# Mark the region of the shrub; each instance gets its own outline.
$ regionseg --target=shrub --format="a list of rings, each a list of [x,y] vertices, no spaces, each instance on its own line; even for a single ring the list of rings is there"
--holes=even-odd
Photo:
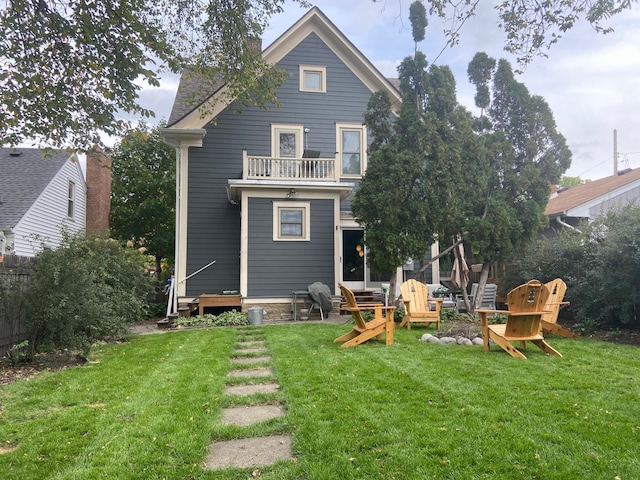
[[[583,330],[595,329],[601,326],[640,328],[640,319],[637,313],[640,309],[640,223],[640,206],[629,205],[617,211],[613,210],[597,218],[589,224],[580,225],[578,230],[561,230],[556,236],[541,239],[520,256],[512,277],[507,282],[514,285],[534,278],[546,282],[558,277],[563,278],[568,287],[566,300],[571,302],[570,308],[575,314],[577,322]]]
[[[146,304],[145,300],[152,287],[144,272],[144,259],[137,250],[123,248],[114,240],[100,238],[88,239],[80,235],[65,235],[62,244],[57,250],[45,250],[39,254],[32,273],[33,280],[28,297],[31,311],[30,332],[30,346],[37,351],[49,351],[55,349],[78,349],[85,353],[89,351],[91,344],[97,340],[122,337],[127,331],[127,325],[143,317]]]
[[[247,315],[232,309],[234,310],[224,312],[219,315],[206,314],[201,316],[189,317],[179,317],[176,322],[176,327],[213,327],[236,326],[244,326],[249,325]]]

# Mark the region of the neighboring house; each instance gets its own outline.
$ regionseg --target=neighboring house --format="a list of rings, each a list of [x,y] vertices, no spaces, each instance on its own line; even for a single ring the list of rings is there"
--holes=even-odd
[[[292,291],[305,290],[309,284],[320,281],[338,293],[338,281],[353,288],[378,287],[380,279],[366,266],[366,252],[362,244],[363,233],[350,212],[350,197],[366,169],[368,139],[362,116],[372,93],[386,89],[395,107],[401,102],[398,91],[327,18],[319,9],[313,8],[263,52],[264,59],[287,72],[288,77],[277,93],[280,107],[267,110],[246,107],[239,115],[233,103],[224,100],[222,85],[208,100],[210,114],[203,116],[197,105],[188,105],[184,100],[194,94],[195,79],[183,75],[168,126],[164,131],[166,141],[178,148],[178,179],[176,281],[178,295],[192,297],[238,290],[245,306],[272,304],[271,312],[278,311],[276,304],[283,305],[282,315],[288,314]],[[215,265],[185,279],[215,259]]]
[[[44,248],[56,248],[60,243],[63,229],[71,233],[84,231],[86,215],[86,186],[76,153],[61,151],[45,152],[34,148],[0,148],[0,255],[13,254],[21,256],[34,256]]]
[[[609,210],[622,207],[632,202],[640,202],[640,169],[626,169],[614,175],[555,192],[548,202],[545,213],[549,218],[551,228],[557,228],[562,227],[575,228],[581,220],[592,220],[599,215],[605,213]]]

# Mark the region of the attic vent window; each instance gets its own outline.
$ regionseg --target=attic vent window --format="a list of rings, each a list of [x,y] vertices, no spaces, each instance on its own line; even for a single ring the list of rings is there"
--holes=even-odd
[[[326,93],[326,66],[321,66],[299,65],[300,87],[300,91],[305,92],[322,93]]]

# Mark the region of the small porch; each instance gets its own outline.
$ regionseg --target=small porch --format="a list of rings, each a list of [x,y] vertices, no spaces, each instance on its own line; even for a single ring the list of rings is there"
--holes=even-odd
[[[243,180],[289,180],[323,182],[336,182],[340,180],[336,168],[337,158],[319,158],[319,152],[306,150],[301,158],[284,157],[250,156],[247,151],[243,149]]]

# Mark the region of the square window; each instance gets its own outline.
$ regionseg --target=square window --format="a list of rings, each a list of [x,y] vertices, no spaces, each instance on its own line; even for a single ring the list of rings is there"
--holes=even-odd
[[[273,241],[309,241],[309,204],[305,202],[274,202],[273,223]]]
[[[326,67],[322,66],[315,66],[299,65],[300,87],[300,91],[307,92],[326,93]]]

